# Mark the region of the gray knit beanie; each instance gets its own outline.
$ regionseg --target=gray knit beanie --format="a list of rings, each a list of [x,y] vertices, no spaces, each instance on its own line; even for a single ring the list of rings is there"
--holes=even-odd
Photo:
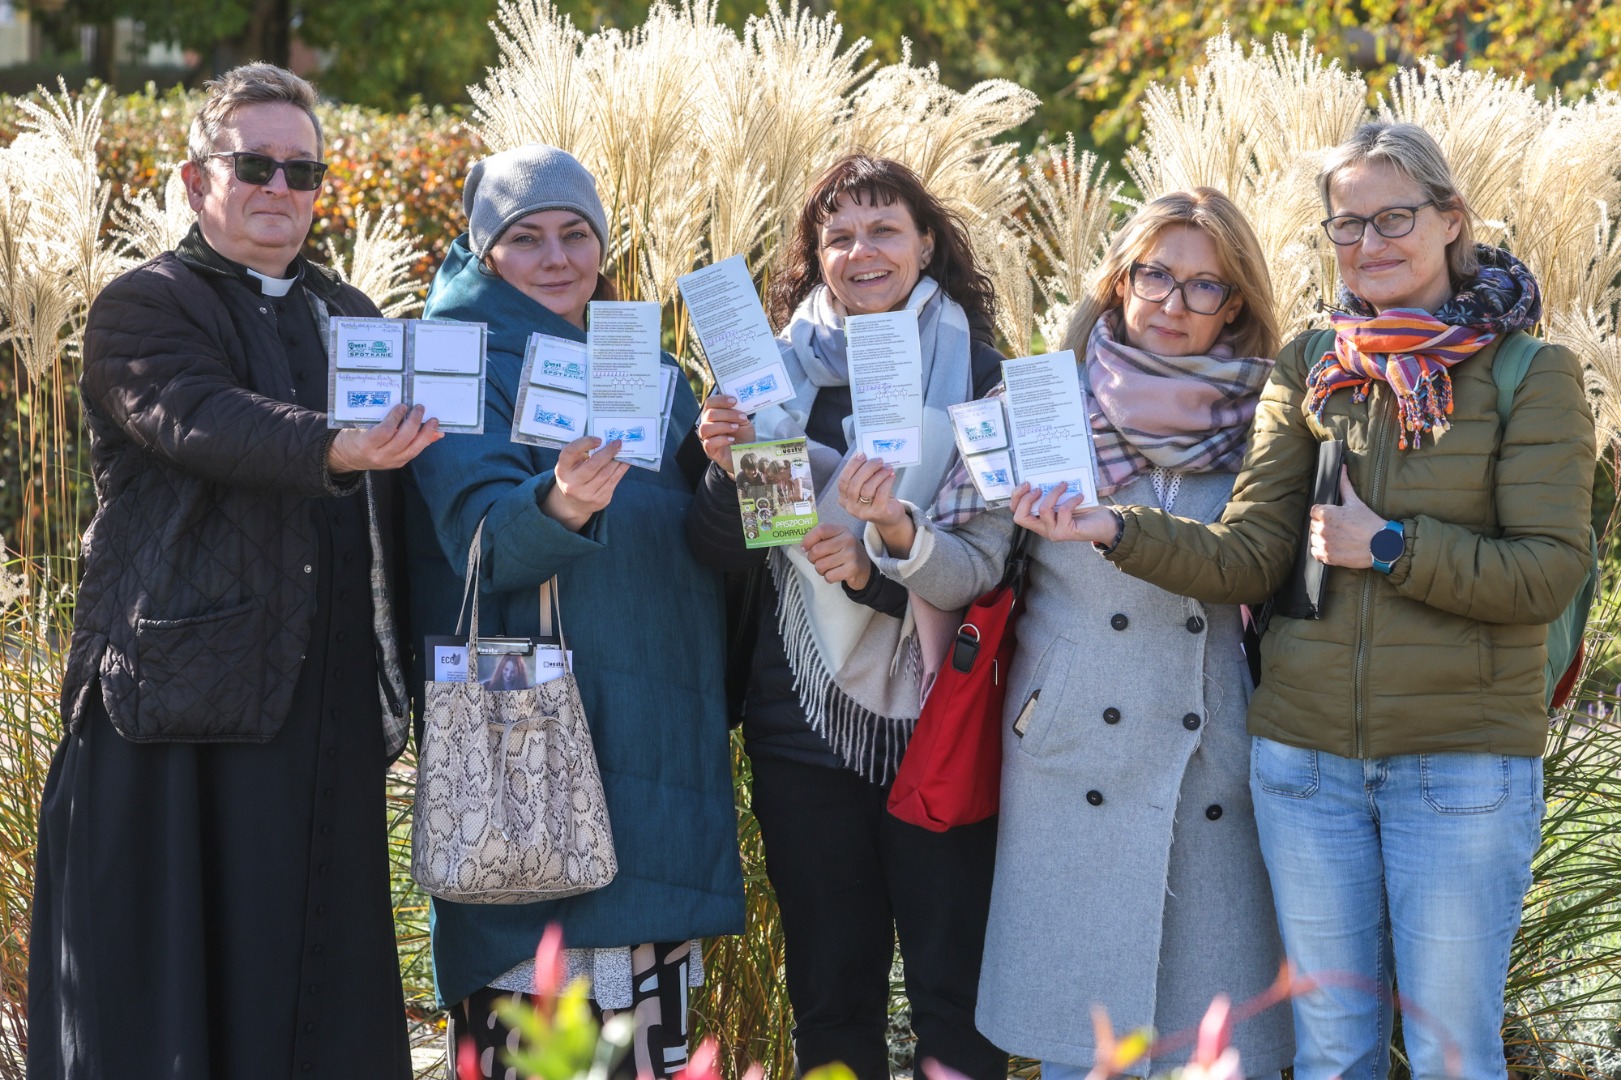
[[[464,183],[463,204],[469,220],[470,248],[475,257],[482,259],[510,225],[527,215],[544,210],[571,210],[580,214],[595,232],[606,258],[607,246],[605,215],[592,175],[570,154],[558,148],[533,143],[489,156],[473,164]]]

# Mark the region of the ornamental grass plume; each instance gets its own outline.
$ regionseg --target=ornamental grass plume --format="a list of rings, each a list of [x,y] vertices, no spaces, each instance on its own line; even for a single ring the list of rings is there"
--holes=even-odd
[[[1124,183],[1107,179],[1107,167],[1091,151],[1077,154],[1074,135],[1069,133],[1063,143],[1046,146],[1025,159],[1023,187],[1027,210],[1015,223],[1041,257],[1040,265],[1030,264],[1034,287],[1045,308],[1034,327],[1049,346],[1061,340],[1072,309],[1087,292],[1088,282],[1106,250],[1109,238],[1118,224],[1116,208]]]
[[[171,164],[159,167],[159,175],[167,174],[161,197],[152,189],[136,190],[126,187],[122,202],[112,207],[113,236],[133,257],[145,261],[175,248],[196,220],[195,212],[191,209],[179,165]]]
[[[1534,268],[1552,309],[1606,309],[1615,304],[1617,263],[1595,265],[1611,247],[1603,235],[1594,236],[1593,228],[1608,229],[1614,224],[1608,207],[1621,205],[1621,94],[1603,93],[1566,105],[1555,102],[1544,125],[1526,141],[1520,169],[1510,198],[1505,244]]]
[[[1593,411],[1600,444],[1606,446],[1621,443],[1621,395],[1616,392],[1621,386],[1621,337],[1616,334],[1609,315],[1602,315],[1590,309],[1584,311],[1568,310],[1550,312],[1547,321],[1548,339],[1571,349],[1586,361],[1586,383],[1589,404]]]
[[[101,180],[96,155],[105,89],[88,99],[70,94],[63,83],[56,95],[42,94],[40,100],[18,99],[20,135],[0,151],[0,341],[10,342],[28,375],[37,382],[53,370],[64,351],[76,355],[89,305],[103,285],[129,264],[114,247],[101,239],[111,200],[111,183]]]
[[[1436,138],[1477,219],[1476,240],[1485,243],[1502,242],[1517,208],[1513,200],[1528,149],[1561,109],[1557,100],[1544,103],[1522,77],[1508,79],[1493,73],[1465,68],[1462,64],[1444,66],[1427,57],[1417,67],[1399,72],[1380,101],[1378,112],[1380,120],[1417,123]]]
[[[421,308],[423,299],[417,295],[410,271],[421,253],[416,240],[400,223],[398,209],[389,207],[375,215],[363,209],[356,213],[354,227],[348,238],[352,242],[347,259],[330,237],[324,242],[329,263],[349,283],[372,299],[385,317],[402,318]]]
[[[639,27],[581,33],[549,0],[502,0],[498,13],[499,64],[472,93],[475,125],[493,151],[539,140],[568,149],[594,174],[609,218],[608,271],[624,297],[673,306],[676,347],[683,362],[697,365],[674,284],[679,276],[709,262],[742,253],[755,273],[767,272],[815,179],[842,154],[857,149],[898,159],[917,170],[934,194],[965,219],[978,255],[999,275],[1013,312],[999,321],[1011,340],[1028,337],[1029,317],[1020,300],[1029,285],[1014,256],[1022,243],[1010,226],[1022,203],[1016,147],[995,141],[1031,117],[1039,100],[1013,83],[992,79],[960,93],[941,84],[937,65],[913,66],[908,48],[900,63],[880,67],[862,63],[866,39],[846,44],[835,15],[819,16],[796,2],[747,19],[741,34],[717,22],[714,0],[654,4]]]

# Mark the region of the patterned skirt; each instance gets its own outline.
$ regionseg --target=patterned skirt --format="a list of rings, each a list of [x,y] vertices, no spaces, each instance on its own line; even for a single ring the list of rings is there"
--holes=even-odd
[[[649,943],[630,948],[630,995],[625,1008],[601,1008],[595,988],[591,1005],[600,1021],[628,1010],[636,1020],[632,1046],[611,1074],[612,1080],[636,1080],[637,1076],[663,1080],[680,1072],[688,1064],[688,990],[694,971],[695,942],[687,941],[676,943]],[[477,1054],[479,1080],[523,1080],[516,1069],[505,1064],[503,1051],[517,1049],[518,1035],[501,1022],[495,1011],[495,1002],[508,997],[525,1003],[532,994],[494,986],[482,989],[451,1008],[448,1029],[449,1051],[453,1077],[461,1045],[469,1042]],[[620,995],[609,992],[600,997],[617,1003]]]

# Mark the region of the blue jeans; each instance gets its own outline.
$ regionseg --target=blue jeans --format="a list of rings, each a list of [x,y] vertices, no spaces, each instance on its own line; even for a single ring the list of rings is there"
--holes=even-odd
[[[1300,974],[1322,976],[1327,984],[1293,1001],[1297,1040],[1295,1080],[1385,1080],[1392,1032],[1392,977],[1400,981],[1404,1037],[1414,1080],[1503,1080],[1506,1074],[1501,1037],[1505,983],[1511,942],[1518,928],[1544,809],[1541,759],[1485,753],[1431,753],[1358,760],[1255,738],[1250,780],[1263,856],[1268,867],[1285,951]]]

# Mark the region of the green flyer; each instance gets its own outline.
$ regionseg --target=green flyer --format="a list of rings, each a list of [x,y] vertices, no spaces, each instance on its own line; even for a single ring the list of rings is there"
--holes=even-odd
[[[747,548],[770,547],[798,543],[818,522],[806,439],[796,439],[735,445],[732,449],[743,532]]]

